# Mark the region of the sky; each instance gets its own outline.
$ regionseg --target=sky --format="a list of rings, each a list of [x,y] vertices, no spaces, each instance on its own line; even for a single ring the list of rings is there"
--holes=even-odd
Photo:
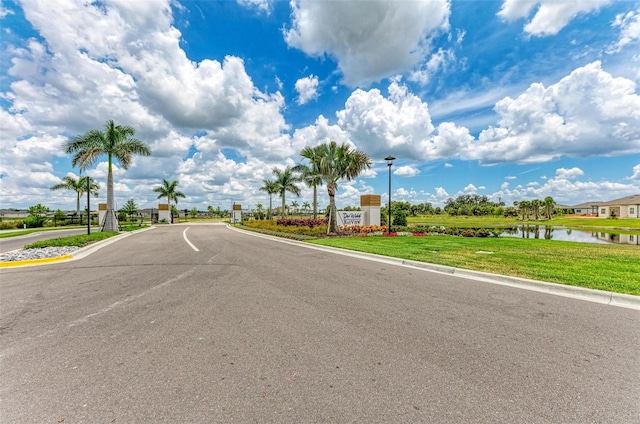
[[[177,181],[186,198],[179,200],[179,208],[229,208],[237,202],[246,210],[270,203],[267,194],[259,190],[265,179],[273,179],[272,169],[300,164],[302,148],[332,141],[347,143],[371,156],[373,166],[353,181],[341,181],[336,198],[338,207],[358,206],[361,194],[378,194],[387,202],[389,170],[384,158],[393,155],[391,199],[442,206],[447,199],[474,193],[511,205],[514,201],[552,197],[560,204],[572,205],[590,201],[604,201],[640,193],[640,1],[587,0],[565,1],[550,0],[308,1],[236,0],[219,1],[117,0],[0,1],[0,208],[23,208],[40,203],[52,209],[75,210],[75,193],[49,190],[67,175],[79,176],[63,146],[69,138],[103,127],[108,120],[136,128],[135,137],[151,146],[151,157],[135,157],[129,169],[114,168],[116,207],[132,198],[139,208],[158,207],[157,193],[151,191],[164,179]],[[104,156],[88,172],[101,186],[98,202],[106,202],[107,162]],[[303,186],[300,198],[288,193],[286,202],[312,203],[312,189]],[[319,207],[329,204],[325,185],[319,189]]]

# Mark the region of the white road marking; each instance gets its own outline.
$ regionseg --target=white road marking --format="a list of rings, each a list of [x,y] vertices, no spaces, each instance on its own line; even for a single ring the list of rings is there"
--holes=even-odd
[[[194,251],[198,252],[199,250],[198,248],[191,243],[188,239],[186,235],[187,232],[190,227],[188,227],[184,230],[183,235],[183,237],[187,243]]]

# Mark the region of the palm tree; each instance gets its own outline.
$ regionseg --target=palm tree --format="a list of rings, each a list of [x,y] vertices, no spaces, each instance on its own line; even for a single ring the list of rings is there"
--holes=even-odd
[[[555,203],[554,199],[550,196],[547,196],[543,201],[543,205],[545,209],[545,214],[547,219],[550,220],[552,219],[554,208],[555,210]]]
[[[314,147],[305,147],[301,152],[301,156],[309,161],[309,165],[301,164],[294,167],[295,171],[300,173],[301,179],[307,187],[313,188],[313,215],[314,219],[317,219],[317,187],[322,185],[323,181],[321,173],[319,172],[320,154],[319,146]]]
[[[309,202],[308,201],[304,201],[302,205],[303,211],[306,212],[310,211],[311,206]]]
[[[166,196],[169,205],[174,200],[176,207],[178,203],[178,198],[186,198],[185,194],[177,190],[177,187],[179,183],[176,179],[171,182],[165,179],[163,179],[162,185],[154,188],[153,191],[160,194],[157,196],[157,200]]]
[[[113,174],[112,165],[114,157],[123,169],[129,169],[134,154],[146,156],[151,155],[151,150],[147,144],[137,139],[133,138],[135,131],[133,127],[116,125],[113,120],[108,120],[105,126],[105,131],[93,130],[75,137],[66,143],[64,151],[68,154],[74,154],[72,165],[78,167],[83,170],[94,164],[101,156],[106,154],[108,159],[107,204],[107,211],[103,230],[109,232],[117,232],[118,228],[113,189]]]
[[[298,212],[299,204],[297,201],[292,201],[291,204],[291,208],[293,212],[293,214],[296,214]]]
[[[132,216],[138,212],[138,208],[133,199],[129,199],[126,203],[121,209],[120,211],[124,213],[129,216],[129,220],[131,221]]]
[[[539,217],[540,207],[542,203],[539,199],[535,199],[531,201],[531,206],[533,210],[533,213],[536,221],[537,219],[538,221]]]
[[[97,197],[99,187],[93,178],[86,176],[82,176],[77,179],[72,176],[65,176],[62,180],[62,182],[50,188],[52,190],[57,190],[62,189],[71,190],[76,192],[77,199],[76,208],[76,215],[79,216],[80,214],[80,200],[82,195],[86,193],[87,187],[87,177],[89,180],[89,187],[93,195]]]
[[[254,216],[258,219],[263,220],[264,218],[264,208],[262,204],[261,203],[257,203],[256,206],[256,213]]]
[[[294,173],[292,167],[286,167],[283,171],[274,166],[272,172],[276,178],[275,182],[277,186],[277,192],[280,196],[282,200],[282,217],[284,218],[286,211],[286,203],[285,199],[287,191],[298,196],[300,195],[300,188],[295,184],[301,180]]]
[[[519,202],[518,203],[519,208],[522,213],[522,219],[523,221],[528,220],[529,214],[530,202],[528,201],[524,200]]]
[[[338,181],[342,179],[351,180],[357,177],[362,171],[371,167],[371,160],[364,152],[352,149],[348,144],[344,143],[340,145],[333,141],[328,144],[324,144],[317,146],[319,159],[318,164],[318,170],[323,179],[326,183],[330,202],[329,209],[329,222],[327,230],[328,234],[337,232],[337,217],[335,201],[335,197]]]
[[[259,190],[264,191],[269,194],[269,209],[267,215],[267,219],[271,220],[272,218],[272,209],[273,211],[272,202],[272,195],[278,193],[278,187],[275,181],[269,180],[263,180],[264,184],[263,186],[259,188]]]

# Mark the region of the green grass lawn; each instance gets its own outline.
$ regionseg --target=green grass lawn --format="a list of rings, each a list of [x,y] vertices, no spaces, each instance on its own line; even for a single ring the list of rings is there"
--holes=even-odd
[[[636,246],[589,244],[547,240],[511,238],[472,238],[436,235],[424,237],[361,237],[329,238],[310,241],[311,243],[442,265],[583,287],[628,294],[640,295],[640,249]],[[494,253],[487,254],[479,251]]]

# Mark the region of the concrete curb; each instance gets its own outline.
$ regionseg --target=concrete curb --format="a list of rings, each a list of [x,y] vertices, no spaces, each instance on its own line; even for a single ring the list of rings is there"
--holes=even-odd
[[[25,260],[19,261],[12,261],[0,262],[0,268],[8,268],[28,266],[47,264],[69,260],[73,258],[73,254],[66,255],[55,257],[36,259]]]
[[[122,233],[116,236],[91,244],[76,251],[71,254],[48,258],[24,260],[20,261],[14,261],[0,262],[0,269],[23,267],[31,266],[46,265],[54,263],[64,262],[76,260],[83,258],[108,245],[116,242],[121,239],[137,233],[147,231],[155,228],[155,226],[150,227],[135,231]]]
[[[640,310],[640,296],[630,295],[547,282],[507,276],[440,265],[391,257],[324,246],[314,245],[307,243],[240,229],[227,225],[230,229],[250,235],[280,242],[342,255],[380,262],[438,273],[457,276],[463,278],[522,289],[582,300],[586,301],[631,309]]]

